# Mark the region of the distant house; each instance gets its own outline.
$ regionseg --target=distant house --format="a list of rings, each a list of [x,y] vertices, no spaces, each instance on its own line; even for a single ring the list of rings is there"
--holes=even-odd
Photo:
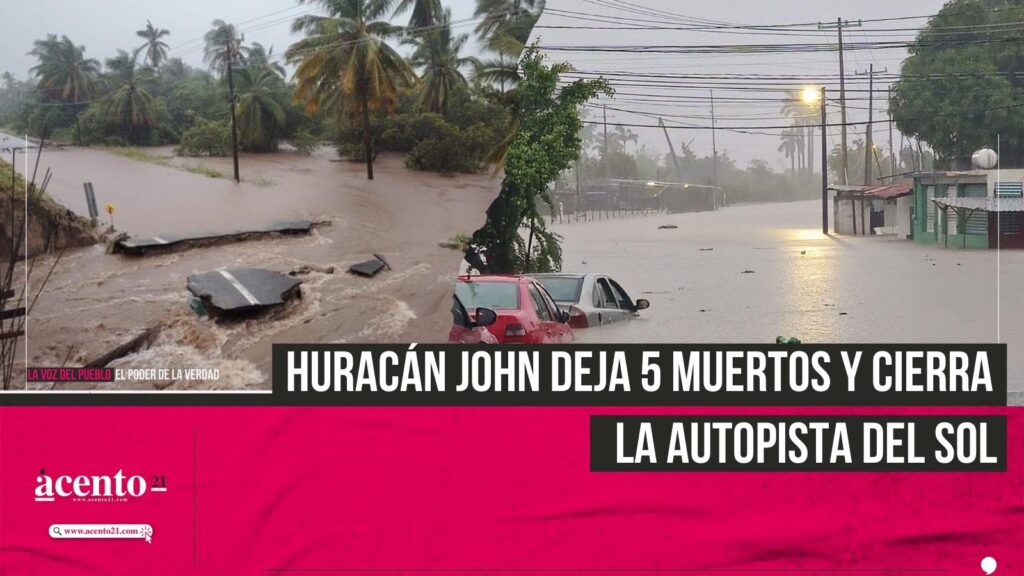
[[[958,248],[1024,248],[1024,169],[1005,169],[1000,171],[990,170],[952,171],[914,174],[913,238],[916,242]]]
[[[911,222],[911,210],[914,183],[908,179],[886,185],[874,186],[835,186],[830,189],[837,192],[833,199],[833,228],[835,233],[845,235],[894,235],[900,238],[908,238],[912,235]]]

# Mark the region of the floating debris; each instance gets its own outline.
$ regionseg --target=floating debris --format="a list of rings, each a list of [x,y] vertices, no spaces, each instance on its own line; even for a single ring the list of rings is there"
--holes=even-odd
[[[175,251],[189,248],[204,247],[284,235],[308,235],[314,228],[327,223],[300,220],[277,222],[263,229],[222,233],[184,235],[168,234],[146,237],[133,237],[123,234],[116,238],[111,247],[111,252],[137,256]]]
[[[666,224],[658,227],[658,229],[676,229],[679,227],[676,225],[670,224]]]
[[[754,274],[755,272],[756,271],[750,270],[745,270],[740,274]]]
[[[364,277],[373,277],[384,269],[392,270],[390,266],[384,258],[378,254],[373,254],[373,259],[354,264],[349,267],[349,272]]]
[[[313,272],[330,275],[335,273],[336,269],[334,266],[326,266],[304,265],[297,269],[293,270],[288,273],[289,276],[296,276],[309,274]]]
[[[236,269],[225,269],[188,276],[187,289],[202,301],[204,310],[211,314],[246,314],[281,305],[301,295],[300,290],[301,281],[285,274],[257,268],[240,268]]]
[[[699,251],[712,251],[715,249],[713,248],[699,248]]]

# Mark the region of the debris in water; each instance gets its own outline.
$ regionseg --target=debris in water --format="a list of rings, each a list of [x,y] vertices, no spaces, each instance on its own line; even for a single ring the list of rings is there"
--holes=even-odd
[[[802,250],[801,253],[801,255],[805,255],[806,254],[806,250]]]
[[[840,312],[839,314],[840,316],[844,316],[848,315],[847,312]]]
[[[793,345],[797,345],[802,343],[801,340],[795,337],[791,337],[777,336],[776,340],[776,344]]]
[[[119,235],[113,242],[110,249],[111,253],[122,253],[135,256],[141,256],[153,253],[162,253],[194,247],[203,247],[284,235],[307,235],[316,227],[327,223],[301,220],[278,222],[262,229],[227,233],[217,233],[186,235],[169,234],[147,237],[130,237],[126,234]]]
[[[225,269],[199,274],[189,275],[187,283],[188,290],[202,301],[204,310],[212,314],[245,314],[281,305],[300,295],[301,281],[287,275],[267,270],[252,268],[240,268],[236,269]]]
[[[128,355],[141,350],[150,348],[162,329],[159,325],[145,330],[140,334],[129,341],[115,348],[109,352],[85,364],[84,368],[100,368],[105,367],[111,362]]]
[[[715,249],[713,248],[699,248],[699,251],[712,251]]]
[[[365,261],[354,264],[349,267],[349,272],[364,277],[373,277],[385,268],[391,270],[390,266],[384,258],[378,254],[373,254],[374,258],[370,260]]]
[[[334,266],[325,266],[303,265],[298,268],[287,273],[291,276],[296,276],[308,274],[314,272],[325,274],[334,274],[336,270]]]
[[[676,229],[679,227],[676,225],[670,224],[666,224],[658,227],[658,229]]]
[[[744,270],[744,271],[740,273],[745,274],[752,274],[756,272],[752,270]]]

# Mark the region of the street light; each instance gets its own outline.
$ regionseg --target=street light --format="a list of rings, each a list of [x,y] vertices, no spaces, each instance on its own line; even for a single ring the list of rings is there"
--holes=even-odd
[[[821,96],[819,89],[811,86],[808,86],[803,88],[800,94],[800,98],[803,103],[809,105],[815,104],[820,100]]]

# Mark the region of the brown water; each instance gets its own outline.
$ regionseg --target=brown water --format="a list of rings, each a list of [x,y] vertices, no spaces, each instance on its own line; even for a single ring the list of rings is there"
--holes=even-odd
[[[449,177],[406,170],[400,157],[381,157],[376,164],[376,181],[366,181],[364,165],[335,161],[332,150],[309,156],[288,153],[242,156],[242,184],[120,156],[104,150],[68,148],[44,153],[41,167],[50,166],[54,173],[48,193],[78,213],[87,215],[81,182],[93,181],[99,204],[114,202],[116,228],[136,234],[237,231],[287,219],[329,220],[332,225],[318,229],[313,235],[252,241],[143,258],[109,255],[99,246],[67,252],[29,319],[30,365],[59,366],[71,351],[69,365],[90,360],[131,339],[149,326],[160,324],[167,327],[154,349],[116,361],[111,367],[218,368],[220,379],[206,382],[119,383],[116,388],[269,388],[271,343],[278,342],[443,342],[450,327],[450,296],[461,253],[438,245],[458,232],[469,234],[482,223],[486,207],[495,195],[499,181],[487,175]],[[304,266],[337,268],[336,274],[314,272],[304,276],[303,299],[275,316],[224,325],[192,314],[185,280],[189,274],[240,266],[255,266],[286,273]],[[385,256],[394,270],[368,280],[344,273],[349,265],[368,258],[372,252]],[[176,165],[203,165],[231,175],[231,159],[174,159]],[[38,281],[45,260],[38,264],[32,281]],[[170,154],[170,150],[146,150],[150,153]]]
[[[602,273],[616,278],[633,298],[649,298],[651,306],[638,321],[576,332],[581,342],[773,342],[778,335],[799,337],[804,342],[868,343],[875,342],[932,343],[947,342],[1008,343],[1010,391],[1024,392],[1024,251],[994,251],[945,249],[887,237],[823,236],[820,232],[820,203],[811,201],[729,207],[722,211],[555,224],[552,228],[564,237],[564,270]],[[676,224],[679,229],[657,229],[662,224]]]

